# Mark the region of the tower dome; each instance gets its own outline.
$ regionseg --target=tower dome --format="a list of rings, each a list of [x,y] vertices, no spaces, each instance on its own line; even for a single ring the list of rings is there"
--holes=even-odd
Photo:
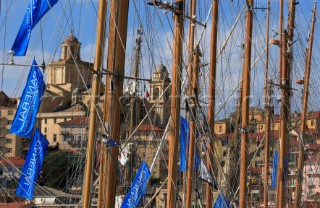
[[[80,60],[80,47],[81,43],[78,40],[73,34],[73,32],[70,32],[72,33],[68,36],[66,38],[62,43],[61,58],[61,60],[71,60],[75,59],[76,60]]]
[[[167,68],[161,63],[160,65],[156,66],[155,72],[158,73],[168,73],[167,70]]]
[[[165,81],[163,80],[169,81],[169,74],[166,67],[161,63],[160,65],[156,66],[156,67],[153,74],[152,79],[154,81]]]

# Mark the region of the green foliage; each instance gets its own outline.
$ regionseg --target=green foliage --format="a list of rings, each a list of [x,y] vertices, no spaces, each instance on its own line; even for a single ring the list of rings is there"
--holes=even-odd
[[[57,189],[64,189],[66,185],[67,171],[67,164],[68,160],[67,157],[68,153],[67,152],[55,151],[49,151],[51,150],[47,151],[43,164],[42,171],[40,175],[38,182],[40,185],[44,185]]]

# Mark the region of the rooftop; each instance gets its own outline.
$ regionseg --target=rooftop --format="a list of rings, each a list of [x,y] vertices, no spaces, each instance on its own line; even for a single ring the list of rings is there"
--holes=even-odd
[[[75,118],[68,121],[58,123],[60,124],[58,125],[67,125],[82,124],[88,124],[89,122],[89,118],[87,117],[82,117],[78,118]]]
[[[162,132],[165,130],[152,125],[140,125],[137,129],[137,131],[155,131]]]
[[[3,160],[0,160],[0,165],[14,165],[16,166],[21,165],[21,167],[24,163],[26,161],[19,157],[9,157]]]

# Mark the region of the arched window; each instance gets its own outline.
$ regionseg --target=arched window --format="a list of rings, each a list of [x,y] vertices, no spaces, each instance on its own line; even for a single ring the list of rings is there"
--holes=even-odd
[[[159,88],[154,88],[153,99],[155,100],[159,98]]]

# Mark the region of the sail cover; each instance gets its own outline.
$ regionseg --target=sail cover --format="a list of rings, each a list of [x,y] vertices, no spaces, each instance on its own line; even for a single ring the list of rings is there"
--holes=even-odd
[[[27,82],[20,100],[20,102],[13,121],[9,132],[25,137],[30,138],[32,130],[36,121],[36,115],[38,111],[45,88],[45,85],[43,80],[43,76],[35,60],[34,61],[28,76]]]

